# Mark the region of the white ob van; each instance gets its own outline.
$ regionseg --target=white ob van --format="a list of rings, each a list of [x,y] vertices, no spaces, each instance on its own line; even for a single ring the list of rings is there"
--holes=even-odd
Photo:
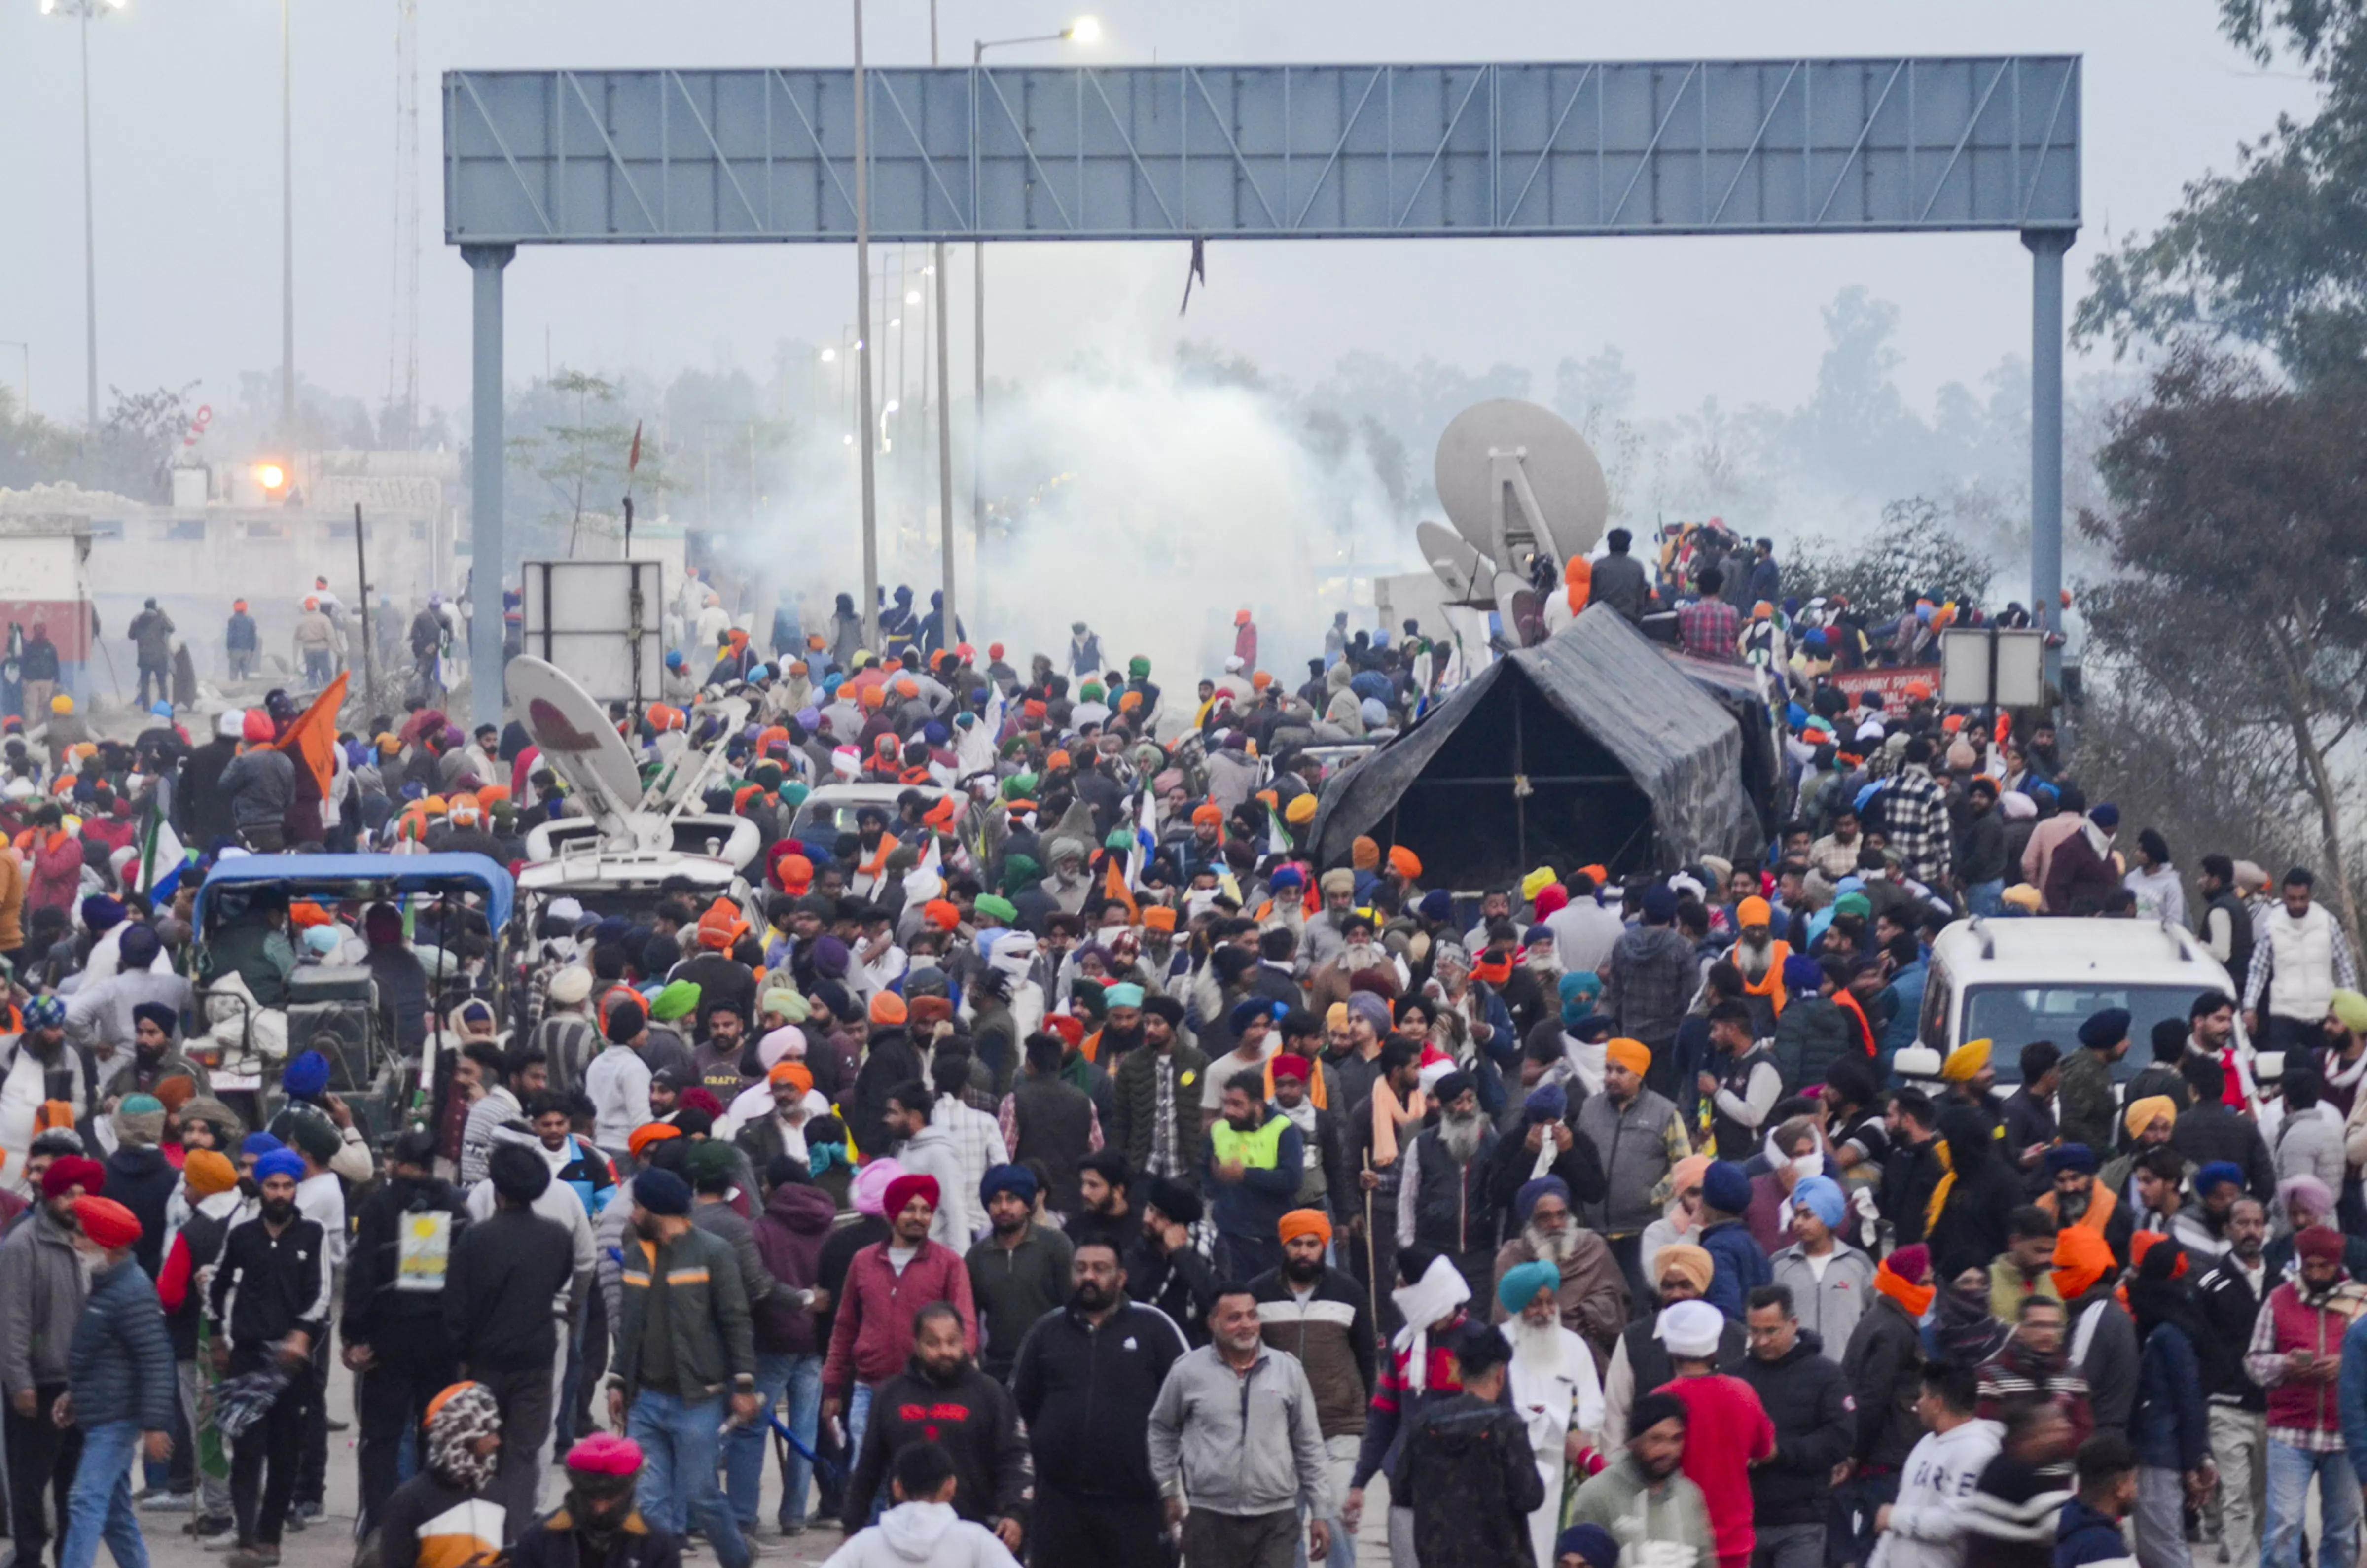
[[[2152,1063],[2151,1032],[2157,1021],[2175,1020],[2184,1028],[2196,998],[2211,990],[2237,995],[2225,971],[2189,931],[2169,924],[2114,919],[2043,917],[1988,919],[1975,918],[1948,925],[1933,942],[1917,1035],[1918,1043],[1943,1057],[1959,1043],[1986,1037],[1995,1043],[1991,1059],[2001,1090],[2020,1081],[2020,1049],[2034,1041],[2049,1040],[2067,1052],[2078,1047],[2079,1025],[2097,1011],[2118,1007],[2131,1013],[2130,1049],[2115,1066],[2115,1080],[2124,1082]],[[2242,1062],[2252,1056],[2238,1017],[2236,1048]]]

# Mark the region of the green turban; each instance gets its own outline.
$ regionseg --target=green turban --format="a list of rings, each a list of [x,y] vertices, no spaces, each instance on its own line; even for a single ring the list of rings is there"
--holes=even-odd
[[[1835,915],[1853,915],[1863,918],[1870,917],[1873,911],[1870,899],[1861,892],[1852,891],[1842,895],[1834,902],[1833,908]]]
[[[1150,662],[1146,657],[1137,656],[1129,660],[1127,668],[1130,678],[1137,680],[1147,679],[1150,671]]]
[[[1016,908],[1009,899],[996,894],[983,894],[973,900],[973,909],[978,916],[990,918],[1006,926],[1015,922]]]
[[[800,781],[785,784],[778,791],[779,797],[783,805],[794,807],[802,804],[810,793],[810,786]]]
[[[663,1022],[677,1020],[694,1012],[700,999],[701,988],[697,983],[675,979],[665,985],[649,1005],[649,1016],[651,1021]]]
[[[1005,858],[1002,880],[1003,893],[1007,896],[1017,893],[1034,886],[1042,878],[1042,868],[1033,857],[1024,853],[1014,853]]]

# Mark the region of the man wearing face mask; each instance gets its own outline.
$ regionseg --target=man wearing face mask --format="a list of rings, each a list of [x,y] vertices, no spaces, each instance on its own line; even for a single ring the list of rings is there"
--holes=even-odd
[[[277,1562],[311,1402],[316,1398],[310,1349],[325,1330],[332,1295],[325,1236],[319,1224],[298,1213],[295,1193],[305,1168],[300,1156],[283,1147],[260,1156],[253,1172],[259,1188],[259,1213],[230,1230],[210,1293],[210,1315],[217,1329],[212,1348],[219,1370],[233,1378],[262,1370],[276,1361],[288,1379],[270,1405],[232,1441],[232,1492],[239,1547],[227,1560],[232,1568],[273,1568]]]
[[[128,1208],[102,1196],[75,1201],[76,1250],[92,1287],[68,1351],[69,1392],[59,1399],[51,1414],[58,1426],[82,1431],[84,1450],[69,1501],[62,1562],[89,1564],[103,1536],[119,1568],[140,1568],[147,1558],[130,1498],[130,1473],[135,1451],[158,1463],[169,1459],[176,1401],[172,1350],[153,1285],[134,1255],[142,1224]]]
[[[490,1561],[499,1553],[505,1532],[502,1505],[484,1495],[493,1482],[504,1443],[504,1425],[495,1394],[482,1383],[465,1381],[444,1388],[425,1404],[424,1458],[421,1468],[391,1495],[382,1510],[378,1561],[388,1568],[408,1568],[421,1564]]]
[[[579,1441],[566,1455],[567,1493],[559,1508],[527,1528],[511,1554],[512,1568],[677,1568],[681,1559],[678,1540],[647,1522],[636,1508],[635,1495],[643,1458],[640,1446],[629,1439],[600,1432]]]

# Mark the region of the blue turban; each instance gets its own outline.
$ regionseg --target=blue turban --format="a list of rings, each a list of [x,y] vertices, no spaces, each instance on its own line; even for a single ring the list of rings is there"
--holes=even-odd
[[[264,1155],[257,1160],[254,1172],[255,1179],[259,1183],[274,1176],[286,1176],[300,1182],[307,1178],[303,1159],[295,1153],[283,1147]]]
[[[1105,986],[1104,992],[1104,1001],[1108,1008],[1141,1008],[1145,996],[1144,987],[1132,982]]]
[[[1642,913],[1648,923],[1666,924],[1674,920],[1679,900],[1674,890],[1662,884],[1656,884],[1645,890],[1641,902]]]
[[[1599,975],[1590,970],[1564,973],[1557,982],[1560,1019],[1565,1029],[1575,1031],[1594,1010],[1595,1003],[1603,989],[1603,984]]]
[[[64,1000],[53,994],[45,994],[31,1000],[23,1011],[28,1028],[62,1028],[66,1019],[66,1008]]]
[[[1424,895],[1415,907],[1421,919],[1442,922],[1451,919],[1453,912],[1453,898],[1451,894],[1444,888],[1434,888]]]
[[[125,918],[125,908],[119,900],[103,894],[93,894],[81,900],[80,912],[83,924],[96,935],[122,922]]]
[[[1497,1284],[1497,1297],[1506,1314],[1518,1314],[1541,1291],[1549,1289],[1559,1290],[1560,1275],[1557,1265],[1541,1260],[1534,1260],[1509,1268]]]
[[[1829,1177],[1815,1176],[1803,1179],[1795,1185],[1793,1194],[1794,1201],[1815,1214],[1829,1230],[1838,1230],[1847,1214],[1848,1203],[1840,1186]]]
[[[1556,1543],[1556,1558],[1576,1555],[1586,1568],[1618,1568],[1622,1550],[1608,1529],[1597,1524],[1576,1524],[1562,1531]]]
[[[1037,1181],[1033,1172],[1025,1167],[1014,1164],[1001,1164],[989,1168],[981,1179],[980,1193],[982,1205],[1000,1193],[1007,1193],[1019,1199],[1022,1202],[1032,1205],[1037,1190]]]
[[[2236,1163],[2225,1161],[2213,1161],[2202,1166],[2193,1178],[2193,1190],[2199,1194],[2205,1193],[2212,1188],[2224,1183],[2242,1187],[2244,1183],[2243,1172]]]
[[[1270,889],[1277,893],[1286,888],[1303,889],[1305,882],[1304,874],[1297,865],[1287,863],[1275,869],[1269,879]]]
[[[2098,1161],[2093,1151],[2082,1144],[2067,1144],[2050,1149],[2044,1157],[2044,1167],[2050,1178],[2065,1170],[2070,1170],[2092,1175],[2098,1170]]]
[[[289,1063],[282,1072],[282,1087],[290,1097],[303,1099],[317,1096],[326,1089],[330,1075],[330,1065],[326,1057],[317,1051],[307,1050]]]
[[[1782,977],[1786,991],[1801,995],[1812,995],[1820,989],[1824,978],[1823,969],[1817,960],[1802,954],[1792,954],[1784,961]]]
[[[1742,1166],[1732,1161],[1719,1160],[1711,1164],[1704,1174],[1703,1189],[1704,1201],[1709,1206],[1729,1214],[1740,1214],[1747,1211],[1751,1200],[1751,1183]]]
[[[1528,1095],[1523,1103],[1524,1122],[1534,1124],[1558,1122],[1567,1114],[1568,1100],[1566,1091],[1559,1083],[1548,1082],[1540,1085]]]
[[[1557,1176],[1547,1175],[1530,1180],[1519,1189],[1514,1199],[1513,1210],[1516,1221],[1523,1225],[1527,1223],[1535,1204],[1543,1197],[1549,1194],[1559,1196],[1567,1208],[1570,1201],[1570,1194],[1567,1183]]]
[[[2083,1046],[2100,1050],[2108,1048],[2127,1036],[2132,1021],[2132,1015],[2127,1010],[2113,1008],[2101,1010],[2089,1017],[2078,1028],[2078,1037]]]
[[[1228,1015],[1229,1026],[1236,1038],[1245,1032],[1251,1022],[1259,1019],[1276,1020],[1286,1010],[1281,1003],[1269,998],[1252,997],[1235,1004]]]
[[[266,1132],[257,1132],[245,1136],[240,1145],[240,1154],[261,1156],[283,1150],[286,1146],[277,1137]]]

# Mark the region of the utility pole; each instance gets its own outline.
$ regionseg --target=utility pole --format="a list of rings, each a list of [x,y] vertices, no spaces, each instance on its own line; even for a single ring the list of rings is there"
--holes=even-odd
[[[292,183],[292,84],[289,22],[290,0],[280,0],[283,119],[283,390],[281,418],[282,440],[289,446],[292,459],[295,428]]]
[[[946,247],[941,240],[934,247],[939,480],[943,600],[940,609],[943,647],[951,648],[959,640],[957,635],[956,556],[952,511],[949,362],[947,340],[947,289]],[[936,0],[931,0],[931,63],[934,68],[940,63]]]
[[[856,344],[858,395],[860,403],[860,484],[864,579],[861,610],[866,645],[876,653],[879,649],[878,613],[878,546],[877,525],[876,468],[873,428],[872,343],[868,256],[869,236],[867,161],[867,87],[863,42],[863,0],[854,0],[855,191],[859,321],[865,324]]]

